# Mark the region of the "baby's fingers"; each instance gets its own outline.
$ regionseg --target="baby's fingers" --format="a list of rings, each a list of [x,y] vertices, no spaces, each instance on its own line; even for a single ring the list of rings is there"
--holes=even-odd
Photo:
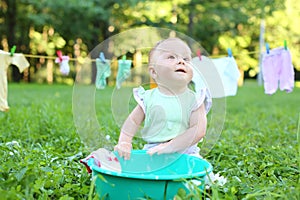
[[[157,150],[153,148],[152,148],[146,152],[148,153],[148,154],[152,156],[153,154],[157,153]]]
[[[120,149],[118,152],[120,156],[124,158],[125,160],[129,160],[130,159],[131,149]]]
[[[124,158],[125,160],[129,160],[130,158],[131,151],[132,147],[130,143],[121,143],[117,145],[116,145],[114,149],[114,150],[118,152],[119,156]]]
[[[166,147],[162,144],[159,145],[154,147],[148,150],[147,153],[150,155],[152,155],[156,153],[159,155],[159,154],[163,153],[163,149]]]
[[[172,147],[168,141],[167,143],[163,143],[148,150],[147,152],[149,155],[153,155],[153,154],[157,153],[158,155],[168,153],[172,153],[173,151]]]

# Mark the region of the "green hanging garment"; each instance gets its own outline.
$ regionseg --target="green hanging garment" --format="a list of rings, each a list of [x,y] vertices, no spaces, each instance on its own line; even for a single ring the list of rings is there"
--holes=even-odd
[[[97,89],[104,89],[106,87],[107,83],[106,78],[110,76],[111,75],[110,60],[105,60],[105,62],[104,63],[101,59],[97,58],[96,60],[96,64],[97,72],[95,84]]]
[[[118,71],[117,75],[116,84],[117,89],[120,89],[123,82],[130,76],[131,72],[130,69],[131,71],[131,65],[132,61],[131,60],[127,60],[121,59],[123,60],[118,60]]]

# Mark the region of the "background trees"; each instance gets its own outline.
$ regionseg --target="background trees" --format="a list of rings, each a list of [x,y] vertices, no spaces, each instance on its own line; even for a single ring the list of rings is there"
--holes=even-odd
[[[265,41],[269,43],[271,48],[282,46],[285,39],[292,53],[295,69],[300,70],[299,48],[300,34],[297,30],[297,23],[300,18],[300,7],[295,0],[287,0],[283,1],[275,0],[244,0],[220,1],[214,0],[210,1],[198,0],[175,0],[147,1],[129,0],[125,2],[120,0],[91,0],[87,1],[73,0],[56,1],[34,0],[0,0],[0,24],[1,40],[0,49],[8,51],[13,45],[17,45],[17,52],[36,55],[55,56],[55,51],[59,49],[73,57],[85,56],[98,44],[110,36],[134,27],[151,26],[169,28],[187,34],[198,42],[213,56],[227,55],[227,48],[231,48],[240,68],[246,71],[247,76],[254,77],[258,72],[259,45],[260,25],[262,18],[265,22]],[[26,80],[37,81],[38,71],[46,67],[45,61],[35,58],[30,60],[31,69]],[[12,68],[14,80],[18,81],[18,69]]]

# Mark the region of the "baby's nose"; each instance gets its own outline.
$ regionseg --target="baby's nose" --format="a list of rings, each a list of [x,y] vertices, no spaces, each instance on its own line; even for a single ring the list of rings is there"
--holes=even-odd
[[[178,64],[182,64],[185,65],[186,63],[186,61],[182,58],[181,57],[177,58],[178,60]]]

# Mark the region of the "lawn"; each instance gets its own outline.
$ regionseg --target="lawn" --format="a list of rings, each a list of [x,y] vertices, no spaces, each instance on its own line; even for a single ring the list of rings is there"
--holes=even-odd
[[[0,189],[1,199],[88,199],[89,195],[91,182],[90,177],[85,168],[79,161],[90,153],[82,139],[82,131],[78,134],[73,118],[72,105],[73,86],[63,85],[9,84],[9,104],[11,108],[8,113],[0,113]],[[300,138],[300,89],[296,87],[293,92],[288,94],[280,91],[271,96],[264,94],[262,86],[258,86],[255,81],[246,81],[245,85],[239,88],[237,96],[226,98],[226,116],[222,134],[214,147],[205,157],[214,167],[214,172],[219,172],[229,180],[223,187],[214,186],[206,194],[212,199],[300,199],[300,180],[299,175],[300,147],[299,142]],[[110,99],[113,88],[107,88],[102,91],[96,91],[94,96],[89,96],[85,98],[95,98],[95,107],[99,124],[99,131],[102,135],[94,138],[104,139],[110,136],[109,145],[115,144],[118,137],[119,128],[111,113]],[[141,148],[141,141],[137,140],[133,143],[135,148]],[[96,144],[103,145],[103,140]]]

